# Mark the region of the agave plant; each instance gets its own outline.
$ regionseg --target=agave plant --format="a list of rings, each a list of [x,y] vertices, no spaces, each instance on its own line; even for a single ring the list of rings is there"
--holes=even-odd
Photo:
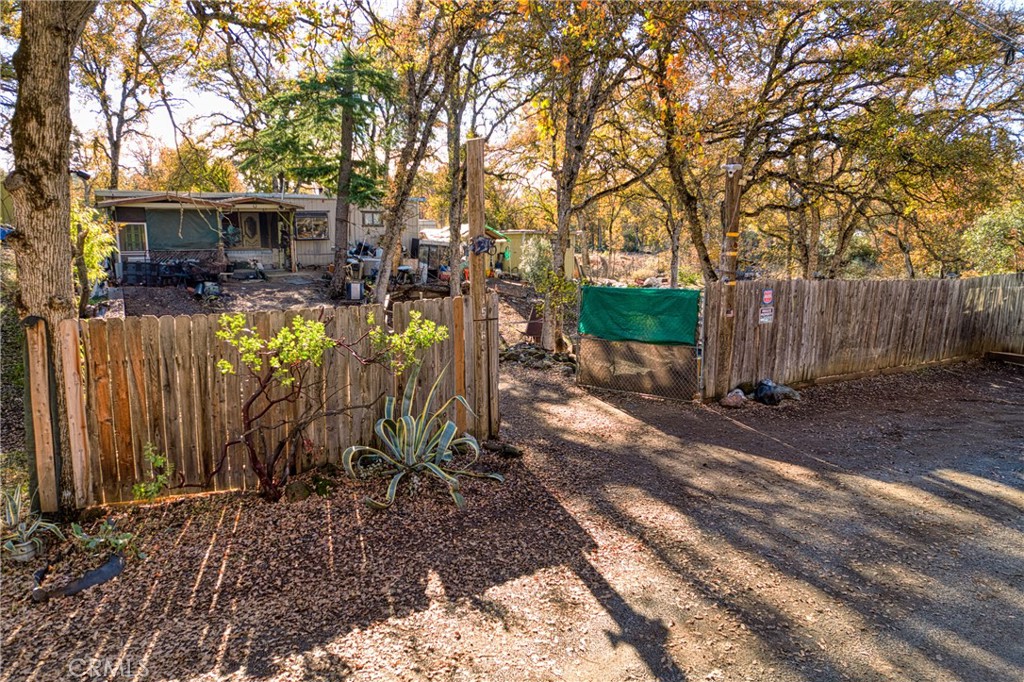
[[[64,536],[56,525],[44,520],[40,514],[31,511],[20,487],[16,487],[12,490],[3,490],[2,523],[2,548],[18,560],[28,560],[38,551],[42,549],[43,541],[41,535],[45,532],[51,533],[63,540]]]
[[[385,473],[392,476],[383,502],[368,497],[365,501],[371,508],[381,509],[389,507],[394,503],[399,484],[407,476],[429,475],[438,479],[448,486],[450,494],[458,507],[464,509],[465,501],[460,489],[460,475],[504,481],[502,474],[473,472],[467,469],[479,458],[480,448],[476,439],[468,434],[457,437],[457,425],[446,417],[446,412],[454,402],[462,403],[471,414],[470,406],[463,396],[455,395],[434,411],[430,411],[445,370],[441,371],[431,387],[423,408],[418,414],[413,411],[420,365],[416,364],[410,370],[400,404],[393,395],[386,398],[384,417],[376,422],[375,431],[382,444],[382,449],[364,445],[358,445],[347,448],[342,455],[343,466],[349,476],[355,478],[357,468],[367,459],[384,465]],[[455,460],[458,454],[471,454],[471,459],[456,469]]]

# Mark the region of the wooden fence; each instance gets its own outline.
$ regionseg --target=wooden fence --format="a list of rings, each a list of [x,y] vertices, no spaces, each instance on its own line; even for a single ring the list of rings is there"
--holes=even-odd
[[[142,450],[151,442],[189,482],[204,482],[220,460],[223,444],[241,433],[241,404],[253,386],[245,371],[224,375],[216,366],[222,358],[237,366],[238,352],[217,337],[219,314],[64,321],[59,331],[62,341],[76,504],[81,507],[133,500],[132,486],[153,474]],[[419,383],[431,384],[443,367],[446,371],[442,383],[446,397],[456,392],[465,395],[474,411],[451,410],[460,427],[482,438],[497,433],[500,421],[497,384],[498,344],[496,293],[486,299],[486,315],[474,321],[469,297],[428,300],[394,305],[392,326],[397,332],[406,329],[413,310],[449,329],[449,338],[426,352]],[[316,420],[307,428],[305,442],[294,463],[298,471],[329,462],[338,463],[344,447],[374,442],[374,422],[382,416],[385,395],[394,393],[398,381],[379,365],[363,365],[340,348],[330,351],[313,378],[322,378],[323,394],[301,398],[310,401],[321,400],[330,413],[347,406],[352,409]],[[370,355],[367,316],[371,311],[379,325],[386,319],[380,306],[367,306],[247,313],[247,325],[268,337],[298,316],[324,321],[330,337],[356,340],[359,354]],[[230,448],[225,464],[211,480],[207,490],[245,489],[256,485],[242,446]],[[266,424],[286,424],[302,413],[303,405],[282,403],[266,416]],[[40,489],[53,485],[40,479]]]
[[[778,383],[801,385],[828,378],[861,376],[895,368],[906,368],[961,358],[976,357],[988,351],[1024,353],[1024,273],[979,278],[948,280],[858,281],[817,281],[795,280],[743,281],[736,283],[735,329],[730,366],[727,349],[718,347],[719,330],[723,320],[721,282],[706,288],[705,308],[704,397],[719,397],[738,384],[770,378]],[[764,324],[759,319],[764,289],[773,290],[773,321]]]

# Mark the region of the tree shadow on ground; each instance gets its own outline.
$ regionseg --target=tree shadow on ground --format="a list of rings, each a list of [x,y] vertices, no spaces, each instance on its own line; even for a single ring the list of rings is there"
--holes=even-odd
[[[362,492],[344,488],[329,501],[313,497],[301,503],[268,505],[246,495],[220,495],[151,508],[144,545],[152,557],[144,563],[132,563],[120,580],[76,598],[32,607],[24,622],[5,636],[5,668],[0,680],[64,679],[76,661],[124,662],[145,667],[147,680],[187,679],[207,675],[213,679],[238,674],[254,678],[273,677],[298,665],[307,679],[336,679],[346,674],[347,664],[340,656],[318,656],[325,645],[355,630],[427,610],[438,598],[449,604],[467,603],[499,620],[507,614],[485,594],[494,586],[553,567],[568,567],[618,626],[606,635],[616,643],[632,647],[657,679],[684,680],[665,651],[666,627],[636,611],[595,569],[586,556],[594,547],[593,540],[522,462],[492,460],[483,468],[502,469],[508,480],[504,485],[474,480],[464,486],[469,508],[461,513],[446,501],[426,503],[400,498],[396,509],[371,513],[358,502]]]
[[[1024,553],[1021,549],[1024,514],[1024,418],[1014,406],[1024,395],[1024,374],[989,366],[990,376],[953,376],[909,386],[908,393],[933,391],[939,402],[923,410],[899,396],[875,395],[875,404],[856,403],[848,413],[835,414],[807,405],[797,419],[777,421],[769,413],[742,421],[705,407],[544,388],[512,386],[512,410],[547,426],[533,450],[551,454],[546,470],[587,468],[593,475],[574,480],[580,505],[594,510],[648,547],[664,567],[740,622],[805,680],[845,679],[852,661],[861,680],[900,675],[910,679],[1018,679],[1024,671],[1024,654],[1014,634],[1024,620]],[[753,589],[750,576],[730,567],[768,562],[765,574],[782,575],[793,591],[787,597],[846,613],[847,634],[833,626],[832,636],[857,637],[876,651],[860,656],[833,642],[814,642],[823,633],[797,617],[800,610],[776,594]],[[910,455],[891,457],[885,440],[866,433],[864,421],[848,420],[856,410],[871,420],[898,403],[904,425],[917,433],[900,444]],[[597,434],[586,414],[619,415],[615,434]],[[653,510],[678,524],[648,522]],[[928,429],[949,431],[938,442]]]

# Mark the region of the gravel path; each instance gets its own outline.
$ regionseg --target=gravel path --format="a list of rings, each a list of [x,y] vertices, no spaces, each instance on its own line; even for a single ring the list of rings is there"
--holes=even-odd
[[[368,513],[357,499],[381,486],[338,481],[329,497],[266,506],[251,495],[225,494],[119,512],[119,523],[138,534],[149,559],[130,562],[122,578],[76,597],[35,606],[25,599],[31,567],[4,566],[2,681],[84,679],[71,673],[92,661],[132,669],[144,680],[794,680],[1020,680],[1024,675],[1024,651],[1018,641],[1024,619],[1024,369],[973,363],[936,370],[809,389],[804,402],[736,411],[583,392],[558,375],[514,366],[502,370],[504,438],[525,450],[522,460],[484,459],[479,468],[506,473],[505,485],[473,480],[466,485],[467,511],[458,513],[438,489],[415,500],[403,496],[391,513]]]

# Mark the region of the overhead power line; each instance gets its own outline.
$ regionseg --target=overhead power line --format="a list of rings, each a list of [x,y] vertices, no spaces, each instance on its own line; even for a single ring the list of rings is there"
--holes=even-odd
[[[1004,32],[994,28],[979,19],[968,14],[955,5],[950,5],[953,12],[976,28],[989,34],[1001,43],[1006,49],[1006,54],[1004,58],[1004,64],[1008,66],[1014,63],[1018,52],[1024,55],[1024,44],[1020,43],[1016,38]]]

